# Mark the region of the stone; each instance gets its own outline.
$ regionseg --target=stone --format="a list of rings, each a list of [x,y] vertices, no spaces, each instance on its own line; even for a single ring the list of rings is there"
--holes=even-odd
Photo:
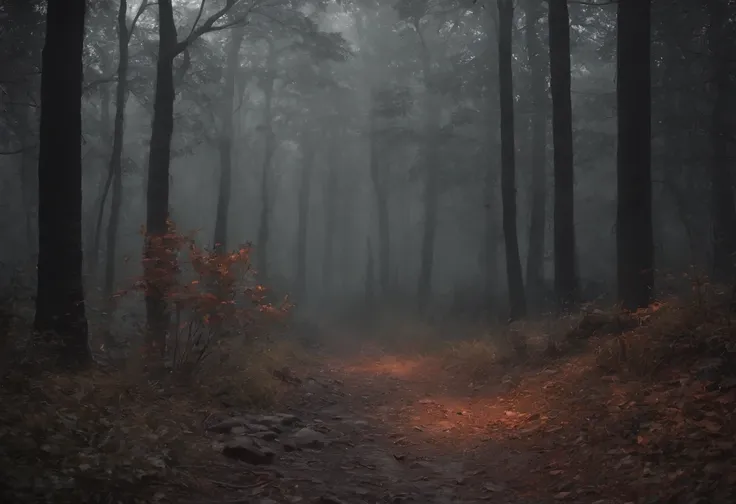
[[[309,428],[302,428],[293,434],[293,440],[298,448],[322,449],[326,444],[324,435]]]
[[[254,465],[265,465],[273,463],[275,458],[275,453],[270,449],[259,446],[252,438],[241,436],[226,443],[222,450],[223,455],[235,459]]]
[[[278,438],[278,434],[272,431],[264,431],[262,432],[258,432],[253,434],[252,436],[257,439],[265,441],[273,441],[277,439]]]
[[[239,417],[235,417],[220,422],[207,428],[207,430],[218,433],[229,433],[232,429],[237,427],[241,427],[247,424],[248,420],[244,418]]]

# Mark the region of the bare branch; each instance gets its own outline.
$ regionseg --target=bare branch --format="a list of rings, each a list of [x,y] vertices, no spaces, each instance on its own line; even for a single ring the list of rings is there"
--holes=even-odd
[[[181,85],[187,72],[191,66],[191,56],[189,50],[185,48],[184,51],[184,59],[180,67],[178,68],[174,77],[175,86]]]
[[[200,20],[204,10],[205,0],[201,0],[200,7],[196,18],[192,26],[192,28],[188,37],[187,38],[191,37],[195,30]]]
[[[237,4],[240,0],[227,0],[225,6],[223,7],[212,15],[197,29],[195,25],[189,35],[182,41],[176,44],[173,56],[177,55],[184,51],[191,43],[203,35],[207,33],[224,29],[238,23],[229,23],[228,26],[214,26],[216,22],[220,20],[223,16]],[[202,1],[201,10],[204,5],[204,0]],[[199,19],[198,15],[197,22]]]
[[[147,0],[142,0],[130,26],[127,33],[127,43],[129,44],[131,39],[137,23],[141,16],[148,7],[156,3],[151,3]]]

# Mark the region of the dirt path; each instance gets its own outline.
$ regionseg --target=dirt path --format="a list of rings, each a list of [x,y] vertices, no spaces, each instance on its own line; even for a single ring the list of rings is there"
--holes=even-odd
[[[498,443],[489,433],[489,425],[522,414],[507,409],[493,398],[495,391],[460,387],[448,377],[436,362],[426,359],[398,358],[394,356],[363,356],[349,360],[327,359],[287,395],[288,413],[299,419],[293,426],[288,416],[281,433],[263,446],[276,452],[274,463],[262,466],[263,485],[244,490],[252,499],[241,501],[265,504],[288,502],[357,503],[397,503],[410,502],[436,504],[490,502],[498,503],[541,502],[523,498],[523,488],[515,488],[520,475],[528,471],[536,456],[533,452],[523,452],[506,443]],[[274,419],[253,417],[249,421],[268,425]],[[260,429],[251,425],[248,430]]]
[[[206,447],[213,460],[207,471],[194,471],[213,488],[210,500],[177,500],[185,504],[276,504],[287,503],[358,504],[399,503],[462,504],[489,502],[501,504],[564,503],[570,504],[729,503],[736,498],[736,471],[732,471],[735,435],[732,422],[736,400],[736,385],[706,383],[685,369],[673,369],[652,380],[601,372],[592,353],[588,352],[553,360],[498,370],[498,376],[488,376],[485,384],[471,383],[462,369],[448,369],[436,359],[376,354],[323,359],[320,364],[293,372],[301,379],[298,385],[290,384],[279,414],[256,415],[231,411],[235,418],[218,418],[219,424],[211,425],[217,450],[231,450],[228,458]]]

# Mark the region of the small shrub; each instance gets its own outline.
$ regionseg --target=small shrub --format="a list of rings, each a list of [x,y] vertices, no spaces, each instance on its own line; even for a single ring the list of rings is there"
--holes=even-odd
[[[207,251],[197,245],[193,234],[186,235],[179,232],[170,221],[169,230],[164,236],[148,236],[147,241],[143,277],[135,283],[134,290],[145,294],[155,292],[165,301],[165,320],[168,330],[163,343],[164,349],[144,347],[141,352],[149,356],[155,350],[165,355],[165,366],[185,377],[191,377],[225,340],[232,338],[248,341],[264,334],[265,329],[286,314],[290,306],[285,299],[278,307],[266,301],[266,288],[256,283],[251,261],[251,247],[245,245],[232,252]],[[156,340],[149,340],[151,347],[156,345]]]

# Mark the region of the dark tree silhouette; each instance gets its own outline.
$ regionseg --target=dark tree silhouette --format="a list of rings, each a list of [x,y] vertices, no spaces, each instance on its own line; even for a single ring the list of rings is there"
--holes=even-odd
[[[713,233],[713,278],[719,281],[728,282],[733,280],[734,263],[736,250],[736,208],[734,204],[732,168],[732,158],[729,151],[734,132],[731,119],[733,103],[732,75],[733,45],[729,46],[734,31],[729,32],[729,27],[733,22],[729,15],[728,0],[709,0],[707,4],[710,21],[708,32],[708,46],[710,53],[713,75],[712,79],[715,98],[712,111],[710,137],[712,149],[712,158],[710,162],[711,200],[711,214]]]
[[[86,8],[85,0],[49,0],[47,7],[46,38],[42,56],[40,147],[38,171],[39,181],[39,225],[38,287],[36,301],[35,330],[60,338],[62,346],[61,360],[67,365],[82,366],[89,364],[91,357],[88,345],[88,328],[85,310],[82,274],[82,163],[81,156],[82,124],[81,107],[82,103],[83,47]]]
[[[272,40],[266,39],[268,46],[268,53],[261,86],[264,96],[262,127],[264,134],[264,152],[261,167],[261,204],[256,252],[256,263],[261,283],[266,283],[269,277],[268,260],[268,246],[271,234],[271,213],[273,205],[269,172],[277,146],[276,138],[273,125],[273,108],[274,88],[276,77],[276,53]]]
[[[617,260],[618,296],[624,307],[632,310],[647,306],[651,299],[654,280],[654,254],[652,212],[651,151],[651,117],[650,32],[651,0],[619,0],[618,10],[617,63],[618,145],[617,160],[617,179],[618,195],[617,218]]]
[[[505,241],[507,279],[509,294],[509,319],[516,320],[526,315],[526,304],[518,243],[515,174],[515,156],[512,59],[512,29],[514,14],[513,0],[498,0],[499,22],[499,35],[498,39],[499,53],[499,62],[501,133],[501,160],[502,164],[501,183],[503,214],[503,229]]]
[[[146,254],[149,259],[154,259],[151,248],[151,238],[163,237],[167,233],[169,212],[171,145],[174,123],[175,82],[174,71],[174,59],[184,52],[184,60],[176,75],[182,79],[189,65],[187,49],[193,42],[206,33],[242,24],[247,16],[247,12],[230,22],[217,24],[240,0],[227,0],[223,6],[199,26],[199,17],[186,38],[182,41],[178,41],[172,0],[158,0],[159,22],[159,40],[152,128],[148,162],[146,231],[148,235]],[[166,311],[165,293],[159,285],[149,282],[146,292],[147,344],[161,352],[165,352],[165,337],[168,326],[168,317]],[[156,260],[146,261],[146,278],[153,278],[152,270],[159,267]]]
[[[531,98],[534,109],[531,121],[532,138],[531,143],[532,196],[529,229],[529,248],[527,258],[526,283],[527,291],[530,301],[538,310],[544,288],[544,263],[546,207],[546,186],[545,181],[547,121],[546,59],[543,53],[537,28],[537,24],[542,15],[541,0],[526,0],[524,7],[526,18],[525,40],[531,75]]]
[[[295,296],[303,302],[307,292],[307,270],[308,230],[312,177],[315,165],[315,137],[307,131],[303,131],[301,145],[302,159],[302,170],[298,196],[298,209],[297,240]]]
[[[220,174],[214,235],[214,247],[221,251],[227,251],[227,235],[231,194],[232,167],[233,105],[237,72],[240,68],[239,53],[245,34],[243,27],[237,27],[232,32],[228,47],[225,80],[221,108],[221,130],[219,136],[218,147],[220,159]]]
[[[577,284],[575,266],[574,181],[572,117],[571,91],[570,32],[567,0],[549,0],[549,34],[551,90],[553,110],[554,180],[554,248],[555,293],[561,309],[565,309],[577,299]]]

